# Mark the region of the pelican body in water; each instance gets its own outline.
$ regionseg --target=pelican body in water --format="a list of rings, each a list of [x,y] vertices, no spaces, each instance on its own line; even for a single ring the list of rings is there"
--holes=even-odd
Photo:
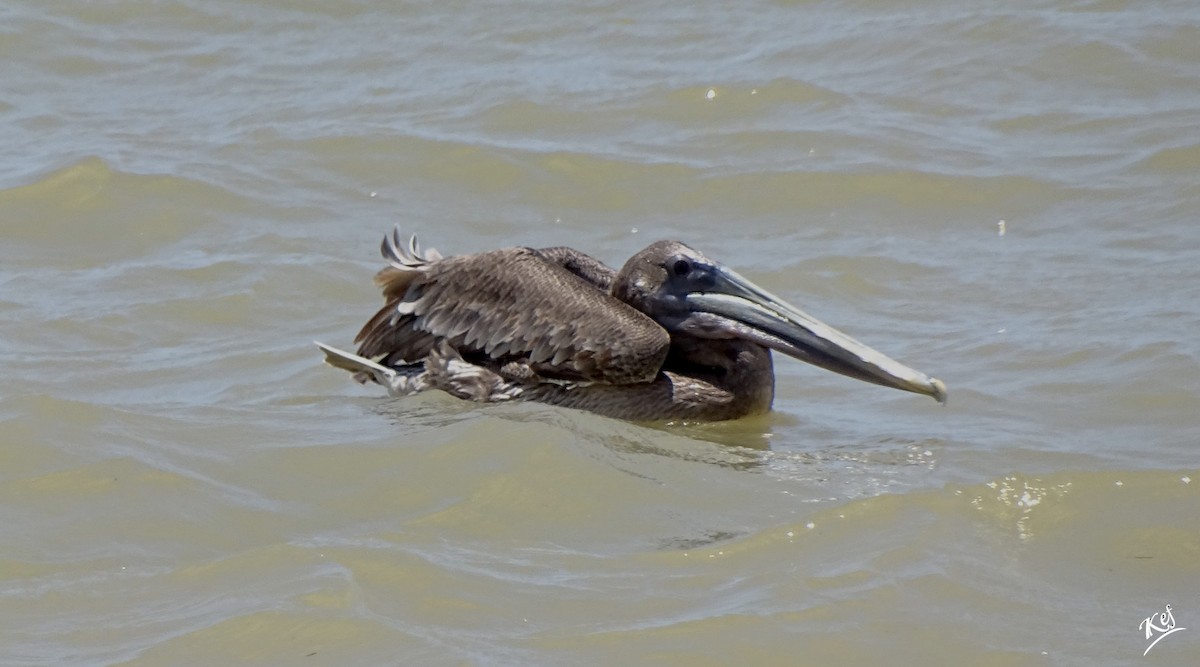
[[[381,250],[388,265],[374,277],[387,303],[358,332],[356,355],[318,343],[330,365],[350,371],[359,382],[376,381],[396,397],[436,388],[460,398],[484,402],[524,400],[569,407],[634,421],[676,420],[701,421],[726,420],[769,411],[775,391],[771,349],[852,378],[946,400],[944,383],[901,364],[808,315],[695,250],[677,241],[658,241],[631,257],[618,272],[571,247],[537,249],[521,247],[444,258],[433,248],[423,253],[413,237],[405,246],[397,230],[384,237]]]

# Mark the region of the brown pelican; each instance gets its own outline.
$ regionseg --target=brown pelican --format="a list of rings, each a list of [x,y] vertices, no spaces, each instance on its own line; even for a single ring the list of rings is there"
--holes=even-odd
[[[635,255],[617,272],[589,256],[567,247],[537,249],[522,247],[444,258],[434,249],[422,252],[413,236],[405,247],[397,230],[384,237],[381,250],[388,265],[374,277],[387,302],[357,334],[357,355],[318,343],[330,365],[350,371],[359,382],[374,380],[396,397],[436,388],[461,398],[484,402],[528,400],[575,408],[629,420],[727,420],[769,410],[775,389],[770,349],[866,382],[946,399],[945,385],[876,351],[791,306],[722,265],[678,241],[658,241]]]

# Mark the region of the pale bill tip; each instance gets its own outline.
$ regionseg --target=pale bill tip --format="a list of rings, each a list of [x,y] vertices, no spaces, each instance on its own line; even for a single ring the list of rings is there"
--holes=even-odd
[[[934,378],[930,378],[930,385],[932,389],[932,397],[940,404],[945,405],[947,401],[948,395],[946,386],[941,380]]]

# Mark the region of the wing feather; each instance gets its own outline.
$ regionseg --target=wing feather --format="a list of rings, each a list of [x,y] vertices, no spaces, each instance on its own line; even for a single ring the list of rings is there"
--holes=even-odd
[[[384,240],[383,251],[390,264],[375,277],[384,292],[387,304],[363,327],[355,341],[361,344],[357,354],[390,366],[422,360],[434,345],[444,340],[463,357],[498,366],[511,361],[525,361],[540,377],[559,380],[622,384],[649,382],[657,376],[669,348],[669,334],[653,320],[600,289],[597,281],[576,272],[531,248],[512,248],[471,255],[442,258],[432,250],[423,257],[414,240],[405,247],[394,236]]]

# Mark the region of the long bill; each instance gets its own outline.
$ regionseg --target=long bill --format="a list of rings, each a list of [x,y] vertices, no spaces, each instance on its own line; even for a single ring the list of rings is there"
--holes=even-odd
[[[806,362],[846,376],[880,385],[931,396],[940,403],[946,403],[947,391],[943,382],[907,366],[891,358],[810,316],[757,286],[727,267],[719,266],[714,273],[715,285],[703,292],[694,292],[686,295],[686,302],[696,311],[710,313],[744,325],[736,327],[736,334]]]

